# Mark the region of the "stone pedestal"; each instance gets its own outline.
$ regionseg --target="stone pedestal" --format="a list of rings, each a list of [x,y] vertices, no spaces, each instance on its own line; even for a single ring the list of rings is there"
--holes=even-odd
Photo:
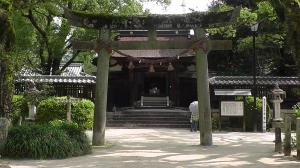
[[[10,121],[6,118],[0,118],[0,149],[2,145],[6,142],[8,131],[8,129],[10,125]]]
[[[275,133],[275,152],[277,152],[281,153],[282,151],[282,140],[281,136],[282,128],[283,123],[282,120],[276,120],[278,121],[273,121],[272,123]]]
[[[285,116],[284,125],[284,132],[285,136],[284,141],[284,149],[283,151],[285,156],[290,156],[291,154],[292,147],[291,142],[292,139],[291,134],[291,118],[289,116]]]

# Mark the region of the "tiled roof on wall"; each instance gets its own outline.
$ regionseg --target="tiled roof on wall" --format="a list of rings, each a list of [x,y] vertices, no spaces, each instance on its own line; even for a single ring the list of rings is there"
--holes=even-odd
[[[253,76],[214,76],[209,79],[209,83],[212,85],[253,85]],[[300,81],[299,77],[288,77],[268,76],[257,76],[257,85],[276,85],[274,84],[283,85],[300,85]]]
[[[74,83],[87,84],[91,84],[96,83],[96,77],[83,72],[83,64],[81,63],[72,63],[60,74],[62,75],[42,75],[30,69],[25,69],[25,68],[18,74],[16,78],[16,82],[20,82],[19,83],[32,81],[36,83]],[[62,68],[64,64],[60,64],[60,68]]]

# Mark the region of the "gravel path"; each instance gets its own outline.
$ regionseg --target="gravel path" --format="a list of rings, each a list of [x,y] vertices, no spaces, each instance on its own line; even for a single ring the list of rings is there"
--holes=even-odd
[[[240,133],[236,132],[224,133],[213,133],[214,145],[210,147],[204,147],[199,145],[199,132],[197,133],[182,129],[109,129],[105,132],[109,144],[105,147],[94,147],[92,155],[83,156],[60,160],[0,160],[0,163],[4,163],[8,164],[13,168],[54,168],[58,167],[65,168],[139,168],[178,168],[201,167],[207,167],[230,168],[234,167],[251,168],[277,167],[292,168],[300,167],[300,162],[295,161],[292,157],[284,157],[280,154],[273,152],[274,148],[273,140],[275,135],[271,133]]]

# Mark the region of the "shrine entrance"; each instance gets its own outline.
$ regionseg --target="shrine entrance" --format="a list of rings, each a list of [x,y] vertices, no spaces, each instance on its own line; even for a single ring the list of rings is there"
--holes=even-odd
[[[118,53],[129,60],[129,71],[133,71],[135,64],[142,63],[151,67],[157,64],[170,64],[176,60],[180,60],[180,57],[191,50],[195,52],[195,56],[197,83],[197,93],[199,105],[200,144],[206,146],[212,145],[212,126],[210,100],[208,77],[208,69],[207,54],[212,50],[231,50],[233,44],[228,40],[209,40],[206,35],[205,28],[221,25],[220,23],[231,22],[239,15],[240,10],[235,10],[216,13],[212,12],[204,13],[194,12],[189,14],[179,15],[158,15],[136,16],[111,16],[100,14],[99,15],[87,14],[80,12],[72,11],[65,9],[64,16],[70,20],[71,24],[87,28],[91,28],[99,30],[98,41],[82,41],[72,42],[73,48],[79,50],[92,50],[96,51],[98,55],[97,64],[96,97],[93,130],[93,145],[105,145],[105,139],[106,119],[109,67],[110,59],[113,51]],[[151,60],[142,58],[137,58],[130,54],[126,54],[121,50],[156,50],[154,49],[167,50],[172,49],[177,51],[177,55],[172,55],[167,58]],[[112,30],[147,30],[147,37],[134,41],[112,41]],[[157,30],[171,30],[178,32],[183,29],[186,30],[193,29],[195,37],[191,40],[166,40],[157,37]]]
[[[155,73],[148,72],[148,73],[146,72],[144,76],[144,83],[143,96],[149,96],[158,97],[169,96],[168,93],[169,93],[168,86],[169,81],[167,81],[167,77],[165,72],[153,72]]]

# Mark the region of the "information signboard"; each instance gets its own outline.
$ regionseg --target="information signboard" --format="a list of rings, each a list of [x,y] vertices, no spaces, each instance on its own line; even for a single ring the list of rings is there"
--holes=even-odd
[[[244,108],[243,101],[221,101],[221,116],[243,116],[244,114]]]

